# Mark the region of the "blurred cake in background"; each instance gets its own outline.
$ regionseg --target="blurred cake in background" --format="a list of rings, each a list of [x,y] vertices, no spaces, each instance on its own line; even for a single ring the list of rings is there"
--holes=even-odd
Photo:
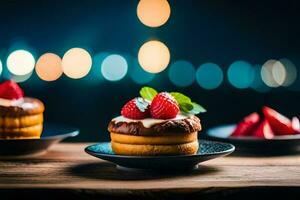
[[[13,81],[9,80],[0,84],[0,139],[27,139],[40,138],[43,128],[43,120],[44,104],[39,100],[35,98],[28,97],[24,97],[24,93],[17,83]]]

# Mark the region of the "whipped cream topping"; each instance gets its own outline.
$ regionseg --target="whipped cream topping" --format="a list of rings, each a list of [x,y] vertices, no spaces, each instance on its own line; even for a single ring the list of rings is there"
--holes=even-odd
[[[22,98],[16,100],[12,100],[1,98],[0,99],[0,105],[3,106],[7,107],[12,106],[17,106],[24,102],[24,99]]]
[[[190,117],[190,115],[179,113],[175,118],[169,119],[161,119],[147,118],[138,120],[136,119],[130,119],[123,116],[119,116],[111,120],[116,123],[120,122],[124,122],[128,123],[133,122],[141,122],[145,128],[149,128],[154,125],[162,123],[167,121],[180,120],[185,119],[189,117]]]
[[[35,107],[36,105],[30,102],[26,102],[24,98],[22,98],[14,100],[4,99],[5,98],[0,98],[0,106],[10,107],[11,106],[15,106],[20,107],[24,109],[30,109]]]

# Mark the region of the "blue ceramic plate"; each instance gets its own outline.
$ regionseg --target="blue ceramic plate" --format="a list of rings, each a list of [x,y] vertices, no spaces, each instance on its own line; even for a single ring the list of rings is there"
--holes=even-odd
[[[92,145],[85,148],[85,151],[89,154],[98,158],[112,162],[119,166],[127,168],[144,169],[155,169],[153,170],[162,169],[172,170],[189,169],[194,168],[198,164],[205,161],[219,157],[228,155],[233,152],[235,148],[233,145],[226,143],[216,142],[204,140],[199,140],[199,149],[196,155],[191,155],[165,156],[130,156],[116,155],[112,150],[110,142],[105,142]]]
[[[276,136],[275,138],[271,139],[258,138],[249,136],[241,137],[230,137],[231,133],[235,130],[236,125],[232,124],[230,125],[225,125],[212,128],[207,131],[207,135],[210,139],[217,140],[223,142],[229,142],[236,146],[236,150],[235,153],[237,154],[241,153],[242,154],[249,154],[262,155],[269,154],[267,155],[274,154],[285,154],[296,153],[300,151],[300,134],[296,135]]]
[[[51,145],[59,142],[64,139],[68,137],[73,137],[78,135],[80,131],[76,128],[70,127],[65,125],[57,124],[53,124],[45,123],[44,126],[42,134],[40,139],[18,139],[0,140],[0,155],[1,157],[12,156],[24,156],[36,154],[41,153],[47,150]]]

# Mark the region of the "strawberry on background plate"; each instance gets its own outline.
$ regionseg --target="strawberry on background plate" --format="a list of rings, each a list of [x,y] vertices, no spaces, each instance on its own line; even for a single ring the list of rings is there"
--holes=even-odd
[[[241,136],[247,136],[251,135],[254,130],[258,125],[260,121],[260,117],[258,113],[254,112],[247,116],[240,122],[237,124],[236,128],[232,134],[231,136],[236,136],[234,137]]]
[[[146,100],[140,97],[138,97],[131,100],[124,105],[121,111],[121,115],[127,118],[134,119],[143,119],[149,117],[149,102]]]
[[[275,135],[288,135],[295,134],[295,130],[293,129],[292,122],[291,120],[269,107],[265,106],[262,109],[264,115],[266,119],[269,123]]]
[[[24,97],[24,93],[22,89],[21,89],[17,83],[11,80],[8,80],[0,84],[0,98],[12,100],[20,99],[20,98]]]
[[[300,134],[300,122],[298,117],[293,117],[292,120],[292,127],[294,131],[298,134]]]
[[[269,123],[265,118],[253,132],[253,136],[256,137],[270,139],[274,138],[274,133]]]
[[[151,102],[150,111],[152,117],[158,119],[168,119],[175,118],[179,111],[179,106],[177,102],[174,97],[170,94],[166,92],[161,92],[156,95]]]

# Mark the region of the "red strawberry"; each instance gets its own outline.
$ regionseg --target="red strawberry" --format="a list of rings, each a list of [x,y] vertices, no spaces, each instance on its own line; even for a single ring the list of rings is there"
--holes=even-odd
[[[11,80],[8,80],[0,84],[0,98],[8,99],[10,100],[19,99],[23,97],[24,95],[24,93],[22,89],[21,89],[17,83]]]
[[[292,120],[292,127],[296,134],[300,134],[300,122],[298,117],[293,117]]]
[[[292,124],[291,120],[284,116],[279,113],[270,107],[264,106],[262,109],[263,113],[265,116],[271,127],[276,135],[285,135],[294,134],[295,132],[292,126]]]
[[[251,135],[251,134],[256,127],[258,126],[260,119],[260,117],[258,113],[254,112],[247,116],[240,122],[237,124],[236,128],[232,134],[231,136],[244,136]]]
[[[158,94],[157,94],[152,101],[150,108],[150,112],[152,117],[154,118],[161,119],[168,119],[175,118],[179,111],[179,106],[177,102],[174,98],[173,96],[166,92],[162,92]]]
[[[274,133],[269,123],[265,118],[254,131],[253,134],[254,137],[256,137],[270,139],[274,138]]]
[[[132,119],[143,119],[149,116],[149,102],[148,102],[144,99],[140,97],[138,97],[131,100],[124,105],[121,111],[121,113],[124,117]]]

